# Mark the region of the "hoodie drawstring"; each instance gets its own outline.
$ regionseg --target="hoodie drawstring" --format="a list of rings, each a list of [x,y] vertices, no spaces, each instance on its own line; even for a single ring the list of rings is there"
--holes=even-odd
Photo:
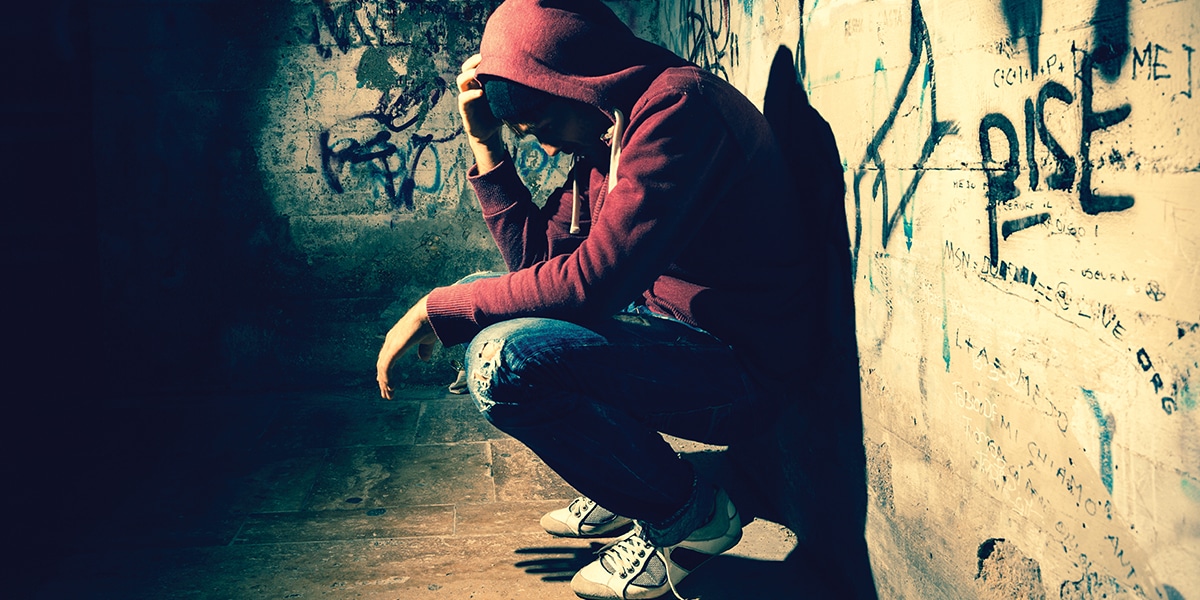
[[[614,108],[614,124],[611,130],[610,160],[607,191],[611,192],[617,183],[617,176],[622,146],[622,140],[626,123],[625,115],[619,110]]]
[[[622,146],[621,142],[626,124],[626,119],[623,113],[618,109],[613,109],[614,124],[608,131],[605,137],[610,139],[610,158],[607,191],[611,192],[616,186],[618,178],[618,170]],[[570,234],[577,234],[581,232],[579,224],[580,200],[578,189],[577,176],[575,169],[578,161],[573,161],[571,171],[573,204],[570,228]]]
[[[579,223],[579,219],[580,203],[576,170],[577,162],[577,157],[573,157],[570,175],[572,182],[572,199],[573,197],[571,219],[569,232],[572,234],[579,234],[581,230]]]

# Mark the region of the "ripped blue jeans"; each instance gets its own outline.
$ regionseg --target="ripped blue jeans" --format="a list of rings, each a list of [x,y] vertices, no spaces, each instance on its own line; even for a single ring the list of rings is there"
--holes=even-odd
[[[644,307],[635,307],[587,325],[546,318],[520,318],[494,324],[481,331],[467,347],[465,365],[470,394],[487,420],[528,447],[571,486],[613,512],[664,527],[686,515],[688,506],[696,502],[696,476],[690,463],[680,457],[658,432],[705,443],[725,445],[745,430],[763,399],[728,346],[710,334],[673,319],[654,314]]]

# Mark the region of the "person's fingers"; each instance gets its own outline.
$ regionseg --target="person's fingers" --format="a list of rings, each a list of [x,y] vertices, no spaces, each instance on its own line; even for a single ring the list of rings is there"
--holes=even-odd
[[[482,89],[482,86],[475,76],[476,72],[472,69],[461,73],[456,78],[456,84],[461,93],[471,89]]]
[[[459,98],[459,102],[464,105],[469,103],[482,97],[484,93],[482,89],[476,88],[466,90],[460,93]]]
[[[393,348],[391,343],[386,343],[382,349],[376,363],[377,375],[377,380],[380,390],[381,397],[385,399],[391,399],[391,390],[388,373],[394,360],[399,356],[399,351]]]
[[[481,53],[476,53],[471,56],[465,60],[462,64],[461,71],[473,70],[477,67],[481,60]]]

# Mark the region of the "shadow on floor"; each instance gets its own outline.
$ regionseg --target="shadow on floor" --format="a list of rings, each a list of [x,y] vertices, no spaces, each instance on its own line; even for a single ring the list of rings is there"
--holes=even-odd
[[[679,584],[677,591],[686,598],[701,598],[705,600],[769,600],[796,599],[817,600],[834,597],[814,589],[812,583],[804,584],[806,568],[790,559],[780,561],[764,560],[741,556],[721,555],[710,560]],[[569,582],[577,571],[591,562],[603,544],[596,542],[590,548],[550,547],[520,548],[514,552],[519,556],[528,557],[518,561],[513,565],[546,582]]]
[[[514,552],[520,556],[528,556],[529,558],[517,561],[514,565],[531,575],[539,576],[542,581],[551,582],[569,582],[576,572],[594,560],[596,555],[606,544],[602,542],[592,542],[588,548],[568,547],[542,547],[520,548]]]
[[[768,561],[736,556],[719,556],[706,563],[679,586],[679,593],[686,598],[700,597],[704,600],[743,600],[748,599],[763,600],[832,599],[832,596],[814,596],[803,590],[800,575],[788,561]]]

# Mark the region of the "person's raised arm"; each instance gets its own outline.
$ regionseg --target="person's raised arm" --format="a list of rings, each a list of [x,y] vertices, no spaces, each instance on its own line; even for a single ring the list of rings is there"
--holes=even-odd
[[[434,289],[429,296],[429,319],[441,342],[451,345],[467,341],[486,325],[522,316],[539,316],[578,322],[609,315],[637,299],[668,268],[712,214],[717,203],[744,174],[747,158],[732,129],[709,99],[691,89],[681,91],[672,87],[646,98],[630,117],[616,186],[604,197],[602,210],[590,224],[587,236],[572,252],[555,255],[502,277],[476,281],[468,286],[452,286]]]
[[[508,153],[503,141],[502,131],[503,123],[494,116],[484,95],[483,85],[476,79],[476,69],[482,57],[477,53],[469,58],[463,63],[461,72],[457,78],[459,112],[462,119],[469,146],[475,157],[480,174],[489,172],[498,164],[508,158]]]

